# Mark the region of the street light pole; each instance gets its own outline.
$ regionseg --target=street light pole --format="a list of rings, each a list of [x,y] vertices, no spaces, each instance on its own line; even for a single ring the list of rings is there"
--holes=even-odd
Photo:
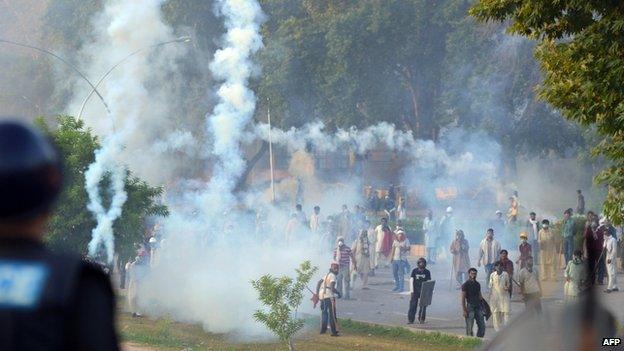
[[[270,179],[271,199],[271,203],[275,203],[275,198],[274,175],[274,171],[273,156],[272,143],[271,128],[270,105],[270,101],[271,100],[267,99],[267,105],[268,103],[267,110],[268,125],[269,129],[268,131],[269,147],[269,153],[270,175]]]
[[[186,42],[190,42],[191,38],[187,36],[183,36],[176,39],[151,45],[137,50],[129,54],[115,64],[105,73],[102,76],[97,82],[85,99],[82,104],[78,115],[76,120],[81,120],[82,115],[86,105],[89,100],[93,94],[97,92],[96,88],[101,84],[112,71],[127,60],[133,56],[145,50],[154,48],[172,43]]]
[[[102,102],[108,113],[110,113],[110,110],[102,95],[100,93],[87,77],[75,66],[71,63],[65,59],[52,52],[42,48],[34,46],[16,42],[4,39],[0,39],[0,43],[5,43],[26,48],[32,49],[46,54],[56,58],[72,69],[74,71],[85,81],[90,85],[93,90],[97,95]]]

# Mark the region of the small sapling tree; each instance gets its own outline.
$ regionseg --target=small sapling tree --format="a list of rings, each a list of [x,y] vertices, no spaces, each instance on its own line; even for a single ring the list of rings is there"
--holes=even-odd
[[[267,307],[263,310],[256,310],[254,314],[254,319],[262,323],[277,336],[282,341],[287,343],[290,351],[294,350],[292,339],[295,333],[303,327],[304,323],[303,319],[297,317],[297,310],[304,296],[304,290],[315,272],[318,268],[311,265],[310,261],[304,261],[296,271],[297,275],[296,280],[286,276],[280,277],[275,277],[268,274],[261,277],[257,280],[251,282],[252,286],[258,291],[260,302]]]

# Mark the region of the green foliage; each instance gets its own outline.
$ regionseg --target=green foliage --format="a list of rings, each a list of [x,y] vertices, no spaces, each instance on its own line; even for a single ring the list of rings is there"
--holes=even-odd
[[[579,215],[573,215],[572,218],[574,222],[573,236],[574,238],[574,250],[582,250],[583,246],[584,234],[586,222],[586,217]],[[558,244],[561,244],[563,240],[563,219],[559,219],[552,223],[550,227],[557,240]]]
[[[295,280],[287,276],[279,277],[274,277],[268,274],[261,277],[257,280],[251,282],[252,286],[258,291],[260,302],[268,308],[268,311],[264,310],[257,310],[254,314],[254,319],[265,324],[266,327],[277,335],[280,340],[290,342],[293,335],[303,327],[304,323],[303,319],[297,318],[296,313],[298,307],[301,303],[304,294],[304,290],[312,277],[318,268],[311,265],[310,261],[304,261],[297,270],[296,268],[297,276]]]
[[[383,326],[346,319],[340,320],[341,329],[348,337],[329,340],[326,336],[320,335],[315,331],[318,325],[318,317],[310,317],[305,320],[306,335],[298,344],[298,349],[312,351],[346,351],[366,349],[379,351],[390,350],[424,350],[435,351],[452,350],[456,351],[469,350],[474,350],[483,343],[477,338],[465,338],[434,332],[424,332],[409,328]],[[119,317],[119,329],[123,340],[135,344],[144,345],[154,350],[232,350],[275,351],[280,345],[276,343],[263,341],[253,342],[243,342],[234,340],[231,335],[207,333],[200,325],[192,325],[181,323],[166,323],[164,328],[161,320],[152,320],[148,318],[132,318],[129,314],[121,313]]]
[[[624,58],[621,53],[624,48],[624,8],[620,1],[567,1],[549,2],[538,0],[479,0],[471,10],[472,14],[482,21],[492,20],[512,22],[509,31],[540,40],[536,54],[545,76],[538,95],[561,111],[567,119],[595,128],[603,139],[593,152],[607,158],[611,164],[596,177],[596,181],[610,186],[603,210],[615,224],[624,223],[624,94],[621,80],[624,73]]]
[[[448,25],[447,9],[454,1],[433,2],[420,0],[364,1],[310,1],[264,0],[262,5],[269,18],[263,29],[266,48],[260,55],[264,70],[258,90],[263,102],[270,98],[277,122],[284,127],[300,125],[312,119],[321,119],[332,127],[364,126],[380,121],[389,121],[428,139],[445,121],[436,112]]]
[[[90,129],[85,129],[83,121],[79,121],[69,116],[59,116],[58,121],[58,126],[55,130],[48,126],[41,117],[35,122],[52,138],[64,159],[64,189],[60,197],[55,211],[49,223],[47,242],[53,247],[67,249],[86,254],[87,245],[91,238],[91,230],[95,227],[96,223],[91,213],[87,210],[88,196],[85,189],[84,173],[88,167],[94,160],[94,152],[99,146],[97,138],[91,134]],[[164,216],[169,215],[166,206],[157,204],[156,201],[162,194],[163,189],[159,187],[151,187],[145,182],[134,176],[128,170],[125,188],[128,198],[123,208],[122,216],[116,220],[113,227],[115,235],[115,249],[123,261],[135,256],[134,244],[142,241],[144,221],[149,216]],[[100,185],[101,191],[105,202],[108,195],[106,191],[108,179],[104,179]]]
[[[399,339],[408,340],[414,343],[429,345],[443,345],[448,348],[452,347],[473,348],[479,347],[482,343],[476,338],[463,338],[435,332],[436,333],[415,332],[406,328],[398,327],[392,327],[354,321],[350,319],[340,321],[342,328],[348,329],[353,333],[358,333],[377,336],[378,337],[386,337],[394,339]]]
[[[543,102],[538,100],[533,87],[541,81],[539,66],[533,56],[535,42],[519,37],[514,37],[504,34],[505,24],[495,24],[481,25],[468,17],[456,23],[456,29],[450,34],[448,60],[445,66],[446,71],[443,102],[447,113],[460,125],[467,129],[484,130],[502,145],[506,161],[514,161],[516,156],[537,157],[545,157],[553,153],[564,158],[569,149],[585,145],[579,126],[564,120],[559,113]]]
[[[571,148],[584,145],[577,127],[564,121],[557,112],[536,101],[533,86],[541,80],[541,74],[532,57],[535,42],[523,41],[516,50],[501,58],[494,54],[503,37],[501,25],[480,25],[466,14],[471,2],[462,0],[427,1],[423,0],[358,1],[316,0],[261,0],[262,9],[267,15],[262,31],[265,47],[254,60],[263,72],[252,81],[259,98],[256,118],[265,121],[266,104],[269,99],[275,126],[284,127],[299,126],[312,120],[322,120],[332,129],[336,127],[363,127],[383,121],[393,122],[399,129],[412,131],[417,137],[436,140],[440,128],[455,122],[466,129],[483,129],[501,143],[506,153],[505,160],[514,161],[516,156],[563,154]],[[197,0],[169,0],[162,4],[163,17],[177,35],[192,35],[193,41],[188,54],[177,62],[182,79],[186,84],[179,105],[180,113],[173,117],[180,128],[189,130],[201,123],[212,102],[206,98],[206,87],[211,85],[211,78],[204,68],[217,46],[224,30],[221,19],[215,16],[213,2]],[[46,7],[44,41],[49,49],[60,52],[75,52],[92,38],[92,18],[103,8],[102,0],[54,0]],[[26,95],[40,107],[63,106],[71,94],[58,85],[53,94],[38,93],[40,100]],[[35,69],[50,82],[52,73],[49,66]],[[23,80],[8,69],[5,81]],[[11,85],[2,95],[18,96]],[[25,102],[18,108],[25,109]]]

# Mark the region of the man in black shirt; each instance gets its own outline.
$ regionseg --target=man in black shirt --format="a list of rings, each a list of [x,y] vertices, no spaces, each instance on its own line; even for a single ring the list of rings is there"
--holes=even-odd
[[[56,152],[45,137],[35,130],[18,122],[4,120],[0,125],[0,227],[0,350],[6,351],[70,350],[93,351],[118,351],[119,347],[114,325],[114,296],[108,276],[96,265],[81,260],[79,256],[53,253],[43,245],[43,238],[54,200],[61,190],[62,178],[60,159]]]
[[[484,313],[481,304],[482,297],[480,283],[476,280],[477,274],[477,269],[471,267],[468,271],[469,278],[461,287],[462,292],[461,299],[463,314],[466,321],[466,331],[468,336],[473,336],[473,330],[474,322],[476,321],[478,329],[477,333],[477,337],[483,337],[485,334],[485,322]]]
[[[422,282],[431,280],[430,271],[426,267],[427,261],[421,257],[417,262],[417,267],[412,270],[410,281],[411,299],[408,314],[408,324],[413,324],[415,319],[416,312],[421,292]],[[421,305],[419,311],[419,317],[418,319],[421,324],[424,323],[426,315],[426,306]]]

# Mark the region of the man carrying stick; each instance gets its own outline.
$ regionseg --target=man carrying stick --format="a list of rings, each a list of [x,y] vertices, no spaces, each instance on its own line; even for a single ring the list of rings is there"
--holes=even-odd
[[[322,312],[321,319],[321,327],[320,334],[325,334],[327,329],[327,325],[329,321],[331,332],[331,336],[339,336],[337,328],[336,305],[336,297],[341,297],[340,293],[336,288],[336,275],[338,274],[339,264],[335,261],[331,263],[329,272],[326,275],[323,280],[321,280],[318,288],[321,305],[320,307]]]

